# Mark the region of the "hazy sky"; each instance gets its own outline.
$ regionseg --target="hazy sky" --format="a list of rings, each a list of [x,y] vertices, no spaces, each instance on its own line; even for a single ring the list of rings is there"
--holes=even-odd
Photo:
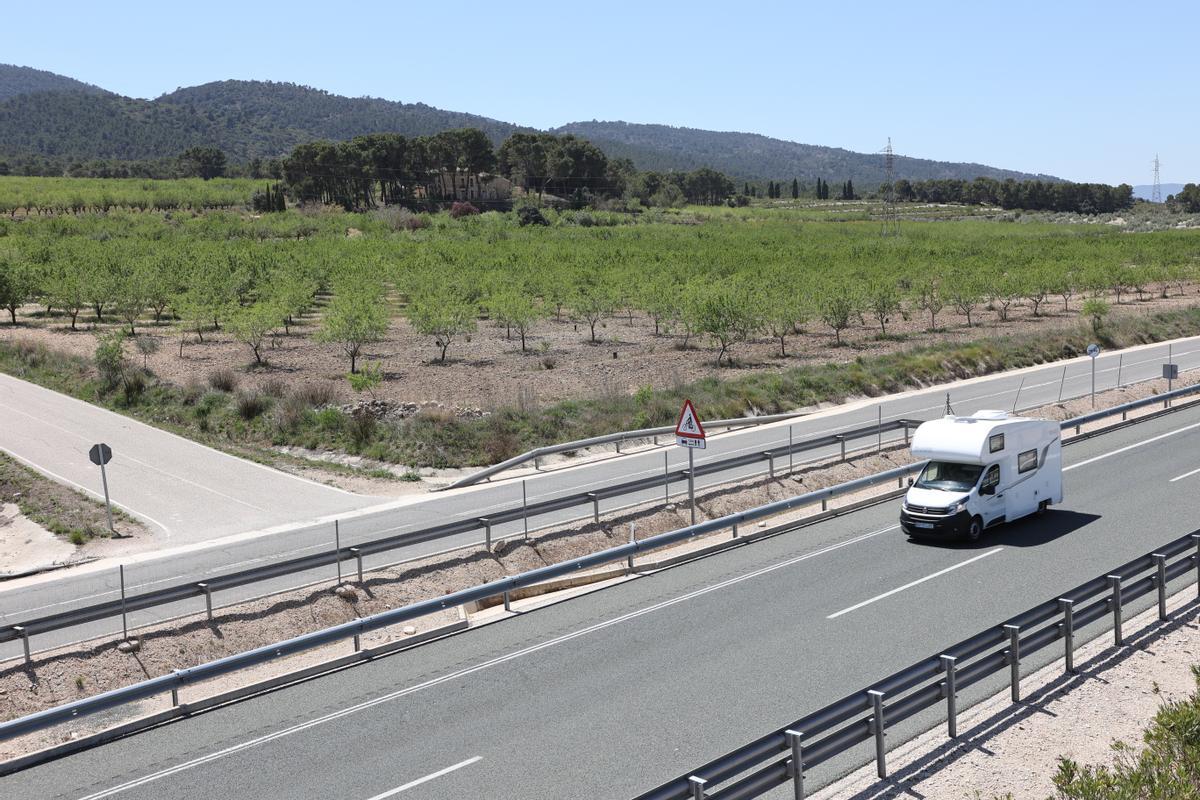
[[[183,86],[230,78],[291,81],[351,96],[369,95],[479,114],[541,128],[592,118],[754,132],[796,141],[874,152],[891,136],[898,153],[942,160],[971,161],[1085,181],[1150,183],[1155,152],[1163,160],[1163,182],[1200,181],[1200,0],[1137,3],[1004,0],[1000,2],[703,2],[540,2],[536,0],[433,2],[303,2],[69,2],[6,4],[0,61],[57,71],[126,95],[150,98]]]

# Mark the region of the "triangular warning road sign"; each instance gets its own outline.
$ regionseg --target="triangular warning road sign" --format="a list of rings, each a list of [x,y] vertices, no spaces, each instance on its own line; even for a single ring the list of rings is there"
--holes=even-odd
[[[677,438],[704,440],[706,435],[695,409],[690,400],[685,400],[675,431]]]

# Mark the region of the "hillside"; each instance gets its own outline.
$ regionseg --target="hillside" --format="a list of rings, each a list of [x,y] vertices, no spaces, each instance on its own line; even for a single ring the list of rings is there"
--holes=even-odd
[[[611,156],[631,158],[641,169],[691,169],[708,166],[743,179],[788,179],[814,180],[818,177],[837,180],[849,179],[864,186],[879,185],[884,179],[884,160],[881,154],[859,153],[839,148],[803,144],[750,133],[713,131],[657,125],[591,121],[571,123],[558,129],[556,133],[572,133],[591,140]],[[972,179],[976,177],[1057,180],[1051,176],[1030,174],[971,163],[942,162],[898,156],[895,161],[896,175],[912,181],[932,179]]]
[[[172,158],[193,145],[220,147],[234,163],[283,156],[299,143],[319,139],[341,140],[368,133],[389,132],[418,136],[461,127],[479,127],[496,145],[514,131],[533,129],[473,114],[443,110],[420,103],[404,103],[375,98],[350,98],[295,84],[228,80],[180,89],[150,101],[123,97],[72,79],[22,67],[0,66],[0,156],[52,159],[58,164],[96,160],[148,160]],[[741,180],[852,180],[864,189],[883,181],[883,156],[780,140],[752,133],[719,132],[667,126],[594,121],[570,123],[553,132],[573,133],[592,140],[611,157],[629,157],[639,169],[685,171],[708,165]],[[954,163],[899,157],[895,174],[913,181],[940,178],[1048,178],[976,164]]]
[[[19,95],[43,92],[60,92],[67,91],[102,94],[108,93],[101,88],[64,76],[47,71],[9,64],[0,64],[0,102]]]

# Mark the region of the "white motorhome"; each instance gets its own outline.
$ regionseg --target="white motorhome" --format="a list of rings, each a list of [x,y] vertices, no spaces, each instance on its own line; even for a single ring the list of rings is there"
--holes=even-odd
[[[967,417],[949,416],[921,424],[914,433],[911,449],[915,457],[928,460],[919,477],[909,485],[900,513],[901,530],[913,537],[963,537],[974,542],[986,528],[1044,510],[1047,506],[1062,502],[1061,440],[1058,422],[1011,416],[1006,412],[984,410]]]

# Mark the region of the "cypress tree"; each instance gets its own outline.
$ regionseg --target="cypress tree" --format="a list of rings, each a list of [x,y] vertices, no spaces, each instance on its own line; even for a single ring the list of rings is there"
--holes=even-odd
[[[799,188],[798,179],[793,178],[791,193],[793,199],[798,199],[799,195]]]

